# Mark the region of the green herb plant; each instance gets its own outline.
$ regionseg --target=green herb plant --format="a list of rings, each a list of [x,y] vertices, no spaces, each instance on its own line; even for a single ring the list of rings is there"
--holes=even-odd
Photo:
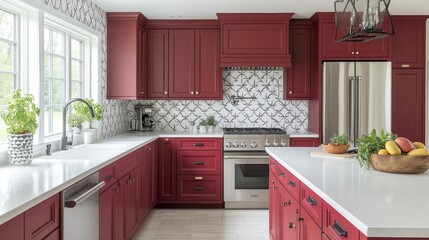
[[[207,125],[207,120],[201,120],[201,123],[200,121],[199,126],[207,126],[208,124]]]
[[[215,127],[217,124],[217,122],[214,116],[211,116],[207,118],[206,121],[207,126],[211,126]]]
[[[4,121],[4,123],[8,126],[7,131],[10,134],[34,134],[38,127],[37,118],[40,113],[40,109],[35,106],[33,95],[29,94],[21,94],[22,89],[18,89],[13,92],[11,99],[7,102],[6,107],[1,113],[1,116]]]
[[[371,154],[376,153],[381,149],[385,148],[385,143],[390,140],[395,140],[397,136],[394,134],[390,132],[385,132],[383,128],[381,131],[380,136],[377,136],[377,132],[374,128],[371,133],[363,135],[358,139],[357,138],[358,146],[358,160],[360,167],[364,167],[368,169],[369,168],[370,156]]]
[[[84,120],[84,122],[89,122],[89,125],[91,129],[92,127],[92,122],[101,120],[103,117],[104,109],[103,105],[94,102],[94,100],[86,97],[85,101],[87,101],[94,111],[94,118],[92,118],[90,112],[89,108],[85,104],[81,102],[77,102],[73,105],[73,109],[76,115],[80,115]]]
[[[347,135],[344,134],[340,135],[335,135],[334,133],[334,135],[330,140],[331,143],[335,145],[347,145],[348,143],[348,139]]]
[[[73,114],[68,117],[68,123],[70,127],[74,128],[78,128],[82,127],[82,125],[85,121],[84,117],[82,115],[78,114]]]

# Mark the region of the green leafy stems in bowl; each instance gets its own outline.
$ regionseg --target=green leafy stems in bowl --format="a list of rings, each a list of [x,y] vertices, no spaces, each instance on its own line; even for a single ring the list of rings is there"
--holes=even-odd
[[[381,149],[385,148],[386,141],[395,140],[397,136],[390,132],[385,132],[384,129],[381,129],[380,136],[377,135],[377,132],[374,128],[371,133],[362,135],[358,140],[357,138],[358,146],[358,155],[357,157],[360,167],[365,167],[367,170],[369,167],[370,159],[370,155],[377,152]]]
[[[348,139],[347,135],[343,134],[341,135],[337,135],[333,134],[335,135],[330,139],[330,143],[334,144],[335,145],[347,145],[348,143]]]

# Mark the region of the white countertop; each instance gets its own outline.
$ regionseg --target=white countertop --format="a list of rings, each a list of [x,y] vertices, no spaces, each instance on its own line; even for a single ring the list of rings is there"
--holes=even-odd
[[[195,134],[179,132],[169,132],[156,131],[147,133],[139,132],[130,132],[106,139],[96,144],[80,145],[66,151],[55,152],[50,156],[46,156],[33,159],[32,165],[26,166],[0,165],[0,225],[57,193],[62,191],[77,182],[142,146],[161,137],[193,137],[197,138],[208,137],[214,138],[223,137],[223,132],[219,132],[199,134]]]
[[[429,237],[429,171],[423,174],[410,175],[383,173],[371,169],[367,170],[359,167],[356,159],[338,159],[323,157],[311,157],[309,152],[322,150],[319,148],[267,148],[266,151],[306,185],[327,202],[363,233],[368,237]]]

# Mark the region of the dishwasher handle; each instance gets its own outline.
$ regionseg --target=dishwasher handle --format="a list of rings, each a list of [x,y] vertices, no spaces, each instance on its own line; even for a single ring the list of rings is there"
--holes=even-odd
[[[77,206],[78,204],[82,202],[86,199],[92,195],[96,193],[98,194],[98,192],[101,188],[105,186],[105,182],[103,181],[97,184],[93,187],[78,196],[75,197],[69,200],[65,201],[65,207],[69,208],[73,208]]]

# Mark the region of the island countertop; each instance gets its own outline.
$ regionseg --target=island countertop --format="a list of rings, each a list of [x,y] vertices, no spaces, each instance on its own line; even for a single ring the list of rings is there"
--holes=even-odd
[[[367,237],[413,237],[418,238],[429,237],[429,173],[411,175],[384,173],[369,169],[360,168],[356,159],[340,159],[325,157],[313,157],[309,154],[314,151],[320,151],[320,148],[312,148],[302,147],[300,148],[266,148],[267,152],[282,165],[342,215]]]

